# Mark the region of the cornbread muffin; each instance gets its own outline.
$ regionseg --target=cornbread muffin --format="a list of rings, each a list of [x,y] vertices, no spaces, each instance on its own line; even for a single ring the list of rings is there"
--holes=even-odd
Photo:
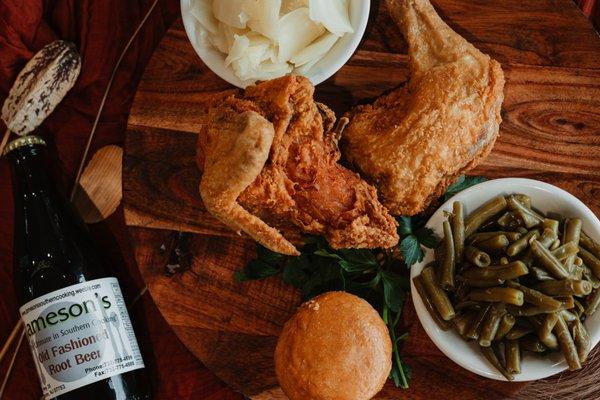
[[[275,368],[280,385],[290,400],[368,400],[380,391],[389,375],[391,368],[392,345],[387,328],[377,312],[368,302],[356,296],[343,292],[327,292],[301,305],[295,315],[286,323],[278,340],[275,352]]]

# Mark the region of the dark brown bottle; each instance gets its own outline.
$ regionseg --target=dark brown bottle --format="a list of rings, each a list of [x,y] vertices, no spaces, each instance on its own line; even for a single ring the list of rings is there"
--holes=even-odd
[[[103,257],[95,246],[86,226],[67,199],[56,191],[46,172],[45,144],[40,137],[28,136],[10,143],[6,151],[12,165],[15,212],[14,251],[15,285],[19,297],[20,311],[45,398],[70,399],[134,400],[150,398],[143,362],[117,279],[108,274]]]

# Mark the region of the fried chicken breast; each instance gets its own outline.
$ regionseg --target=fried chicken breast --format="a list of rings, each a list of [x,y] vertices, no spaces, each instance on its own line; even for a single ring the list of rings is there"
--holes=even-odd
[[[396,222],[378,200],[375,188],[363,181],[359,175],[338,164],[340,154],[333,131],[335,116],[331,110],[313,100],[314,87],[307,78],[288,76],[249,87],[243,95],[233,95],[209,111],[208,122],[198,138],[198,163],[203,172],[200,187],[201,196],[209,211],[234,230],[243,231],[271,250],[286,254],[297,254],[297,250],[276,228],[287,230],[291,227],[300,232],[325,236],[332,248],[388,248],[397,244]]]
[[[496,140],[501,120],[500,111],[503,98],[504,77],[500,64],[478,50],[444,23],[428,0],[386,0],[394,19],[401,27],[409,45],[409,62],[411,77],[407,85],[379,98],[371,105],[355,107],[347,116],[350,120],[342,136],[342,153],[364,177],[378,188],[383,204],[395,215],[414,215],[424,210],[432,200],[440,196],[459,175],[475,167],[481,159],[489,154]]]

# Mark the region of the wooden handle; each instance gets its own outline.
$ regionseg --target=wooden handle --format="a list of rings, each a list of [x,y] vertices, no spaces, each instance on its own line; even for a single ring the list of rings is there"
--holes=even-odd
[[[7,143],[11,133],[10,130],[7,129],[0,144],[0,157],[2,156]]]
[[[16,358],[22,343],[25,336],[25,330],[23,330],[19,338],[18,342],[16,346],[5,375],[1,385],[0,386],[0,398],[2,398],[9,379],[15,364]]]
[[[17,336],[17,335],[19,331],[22,326],[22,322],[20,319],[15,325],[5,343],[0,351],[0,363],[1,363],[8,350],[11,346]]]

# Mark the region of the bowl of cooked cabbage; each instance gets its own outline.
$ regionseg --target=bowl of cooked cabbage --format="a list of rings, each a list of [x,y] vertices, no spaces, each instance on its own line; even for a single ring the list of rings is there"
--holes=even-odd
[[[541,379],[568,369],[574,371],[580,369],[600,339],[600,261],[600,222],[594,213],[573,195],[550,184],[530,179],[506,178],[484,182],[458,194],[442,205],[432,216],[427,224],[441,239],[437,248],[427,251],[422,262],[411,268],[411,288],[415,309],[426,332],[439,349],[457,364],[479,375],[498,380],[525,381]]]
[[[244,88],[259,81],[272,79],[291,74],[308,77],[315,86],[335,74],[350,58],[360,43],[369,17],[370,1],[366,0],[181,0],[182,18],[187,35],[197,54],[210,69],[223,79],[236,86]]]

